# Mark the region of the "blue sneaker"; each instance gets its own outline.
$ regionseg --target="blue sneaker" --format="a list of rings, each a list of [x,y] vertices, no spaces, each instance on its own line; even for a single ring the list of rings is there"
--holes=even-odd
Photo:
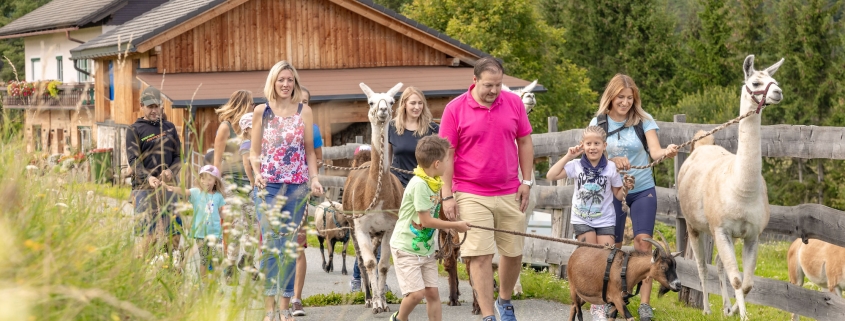
[[[495,301],[494,305],[498,316],[501,321],[516,321],[515,313],[513,305],[509,303],[504,304],[500,305],[498,298]]]

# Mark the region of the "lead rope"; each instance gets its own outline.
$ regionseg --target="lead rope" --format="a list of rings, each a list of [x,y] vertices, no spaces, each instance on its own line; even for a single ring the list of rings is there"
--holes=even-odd
[[[765,102],[765,93],[763,99],[759,102],[757,102],[752,93],[752,98],[758,105],[758,110],[751,110],[744,114],[720,125],[701,136],[692,139],[678,146],[679,150],[695,143],[704,138],[712,135],[717,132],[722,130],[746,118],[759,113],[768,106]],[[629,191],[624,187],[624,183],[629,179],[633,180],[633,177],[626,172],[628,171],[619,171],[619,173],[623,175],[623,192],[622,208],[624,213],[629,213],[630,209],[625,199]],[[631,166],[630,169],[646,169],[651,168],[666,160],[666,156],[664,155],[658,159],[644,166]]]

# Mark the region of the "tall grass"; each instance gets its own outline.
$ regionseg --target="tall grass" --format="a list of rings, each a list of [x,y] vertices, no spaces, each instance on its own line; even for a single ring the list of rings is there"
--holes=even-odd
[[[139,320],[234,319],[243,313],[255,298],[260,298],[260,287],[252,285],[250,278],[243,278],[248,283],[236,290],[215,282],[200,283],[190,270],[179,271],[167,260],[151,266],[153,254],[140,255],[135,251],[136,239],[132,234],[133,216],[123,214],[118,207],[105,206],[92,200],[96,193],[89,193],[90,185],[76,183],[55,172],[42,173],[26,168],[28,162],[23,141],[19,135],[0,141],[0,210],[0,320]]]

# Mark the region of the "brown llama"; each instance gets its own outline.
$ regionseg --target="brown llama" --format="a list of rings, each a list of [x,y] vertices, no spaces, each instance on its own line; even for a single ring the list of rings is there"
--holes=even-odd
[[[353,219],[353,241],[362,275],[362,285],[365,295],[365,308],[373,308],[373,313],[389,312],[384,291],[391,256],[389,241],[396,223],[404,189],[398,179],[389,172],[389,160],[385,152],[385,141],[396,93],[401,89],[402,83],[397,84],[386,93],[375,93],[364,83],[359,84],[367,97],[370,108],[368,114],[372,131],[372,143],[370,168],[350,172],[345,185],[342,205],[345,210],[361,216]],[[375,247],[381,247],[381,260],[377,261],[375,255]]]

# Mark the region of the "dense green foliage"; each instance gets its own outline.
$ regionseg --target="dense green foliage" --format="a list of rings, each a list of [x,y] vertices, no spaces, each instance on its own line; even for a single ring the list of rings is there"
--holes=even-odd
[[[755,54],[758,68],[769,66],[782,57],[787,60],[776,76],[787,99],[782,103],[765,111],[764,124],[845,126],[845,101],[842,97],[844,32],[842,18],[845,7],[840,0],[713,0],[575,1],[553,0],[525,1],[415,0],[379,2],[450,36],[502,59],[509,74],[528,80],[538,79],[548,92],[538,95],[538,106],[530,118],[537,134],[547,131],[547,116],[558,116],[560,130],[582,127],[590,120],[606,83],[615,73],[626,73],[634,78],[641,90],[644,108],[659,120],[671,121],[674,114],[687,114],[687,122],[720,123],[738,116],[740,86],[743,80],[742,61],[749,54]],[[816,160],[766,159],[764,173],[768,183],[771,203],[785,205],[815,202],[843,209],[842,161]],[[658,185],[669,186],[674,183],[671,161],[655,168]]]

